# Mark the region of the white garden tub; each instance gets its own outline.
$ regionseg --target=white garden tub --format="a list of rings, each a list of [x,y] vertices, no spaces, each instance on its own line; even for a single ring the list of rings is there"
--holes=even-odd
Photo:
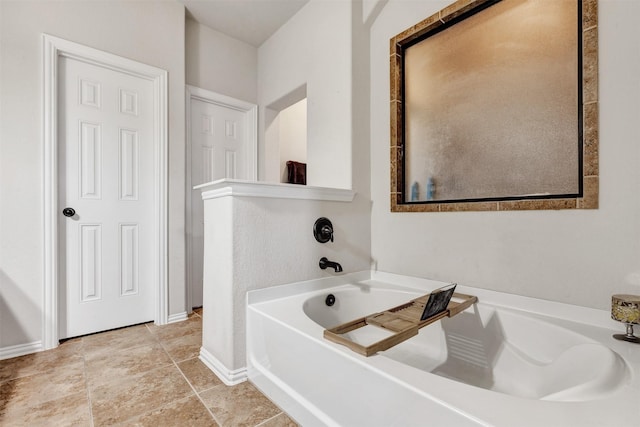
[[[604,425],[637,426],[640,421],[640,346],[614,340],[610,335],[623,327],[610,320],[607,312],[460,286],[457,291],[478,296],[480,302],[462,313],[421,329],[419,335],[391,349],[367,358],[322,338],[324,329],[400,304],[439,287],[445,283],[381,273],[364,273],[287,285],[248,293],[247,346],[249,378],[267,395],[304,426],[323,425],[356,426],[492,425],[503,426],[600,426]],[[351,333],[351,338],[365,345],[384,337],[385,331],[369,326]],[[331,308],[324,303],[328,294],[334,294],[336,302]]]

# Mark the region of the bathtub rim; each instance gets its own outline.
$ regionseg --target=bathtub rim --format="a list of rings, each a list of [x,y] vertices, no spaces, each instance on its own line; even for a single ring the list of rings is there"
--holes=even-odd
[[[249,291],[246,296],[246,305],[258,304],[269,301],[297,296],[304,293],[318,292],[338,286],[369,281],[382,283],[401,290],[413,290],[424,294],[449,283],[441,281],[374,270],[363,271],[330,277],[318,278]],[[608,329],[615,333],[621,333],[624,325],[611,319],[608,311],[604,310],[498,291],[468,286],[463,283],[458,283],[457,291],[477,295],[480,301],[485,300],[495,307],[575,322],[590,326]]]
[[[286,304],[291,297],[300,301],[303,294],[308,298],[335,288],[360,282],[367,282],[371,285],[380,285],[425,293],[432,289],[442,286],[443,282],[382,272],[372,272],[366,271],[322,279],[317,279],[278,286],[251,292],[247,296],[247,310],[253,310],[284,326],[288,329],[319,343],[333,352],[340,353],[351,361],[375,370],[382,368],[382,374],[395,381],[401,382],[383,370],[386,363],[383,358],[365,358],[345,348],[322,339],[317,332],[323,328],[305,315],[302,308],[292,316],[300,322],[294,326],[286,324],[280,317],[271,315],[260,307],[264,303],[279,301]],[[620,354],[628,365],[629,348],[615,341],[610,335],[618,330],[619,324],[609,318],[607,311],[493,291],[460,286],[467,293],[474,293],[492,306],[510,311],[514,310],[526,314],[557,319],[562,323],[567,322],[573,326],[581,325],[587,331],[597,328],[598,341],[603,342],[606,336],[607,341],[603,344]],[[268,395],[276,388],[284,399],[282,403],[277,402],[295,418],[299,416],[301,421],[316,418],[308,408],[295,408],[296,401],[271,380],[262,376],[260,362],[253,366],[253,355],[248,342],[247,363],[250,380]],[[481,425],[490,425],[491,421],[478,417],[473,404],[469,407],[462,407],[429,392],[420,387],[419,381],[410,381],[403,384],[447,409]],[[640,367],[640,354],[635,354],[631,351],[633,362],[628,386],[633,390],[639,389],[637,374]],[[619,408],[620,403],[608,400],[604,403],[607,413]],[[539,406],[548,408],[565,402],[535,401]],[[520,398],[507,395],[495,401],[507,402],[516,401]],[[480,397],[485,393],[496,393],[491,391],[481,389],[473,394]],[[593,401],[578,402],[578,404],[588,404]],[[251,337],[248,332],[247,341]]]

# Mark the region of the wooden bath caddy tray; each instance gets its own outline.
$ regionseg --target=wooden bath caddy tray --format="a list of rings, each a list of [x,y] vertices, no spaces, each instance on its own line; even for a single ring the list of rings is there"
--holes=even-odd
[[[446,317],[452,317],[469,307],[477,301],[477,297],[458,293],[454,293],[455,283],[444,288],[441,288],[401,305],[345,323],[324,331],[324,338],[347,347],[356,352],[367,357],[381,351],[386,350],[418,334],[419,329]],[[366,346],[355,342],[342,335],[368,325],[373,325],[393,332],[395,334]],[[461,302],[451,301],[452,297]]]

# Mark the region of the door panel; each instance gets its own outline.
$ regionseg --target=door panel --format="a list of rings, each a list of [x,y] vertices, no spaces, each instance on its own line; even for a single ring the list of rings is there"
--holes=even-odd
[[[59,216],[60,290],[60,307],[65,308],[60,320],[59,338],[76,336],[153,320],[156,284],[154,280],[156,243],[154,233],[154,182],[153,83],[148,80],[61,56],[59,60],[58,101],[59,178],[58,201],[59,208],[72,207],[77,213],[71,217]]]
[[[196,185],[224,178],[237,179],[246,179],[247,175],[245,162],[236,163],[236,159],[243,159],[246,151],[245,130],[245,112],[215,104],[202,101],[192,98],[191,104],[192,184]]]
[[[101,255],[102,243],[102,228],[101,224],[80,224],[80,248],[79,252],[80,256],[80,283],[81,297],[80,302],[86,302],[101,299],[102,291]]]

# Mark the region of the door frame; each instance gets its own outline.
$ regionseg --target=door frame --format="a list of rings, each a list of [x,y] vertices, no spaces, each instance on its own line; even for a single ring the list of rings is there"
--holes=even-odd
[[[154,122],[153,127],[154,149],[154,248],[155,256],[153,281],[158,284],[155,293],[155,324],[164,324],[168,323],[168,224],[167,220],[168,200],[168,74],[165,70],[128,59],[46,34],[42,34],[43,55],[42,94],[43,200],[43,289],[42,344],[44,349],[57,348],[59,337],[59,287],[58,269],[60,258],[58,251],[58,208],[58,87],[58,65],[60,56],[69,58],[148,80],[153,83],[153,110]]]
[[[186,238],[187,278],[187,312],[192,313],[194,283],[192,275],[193,262],[192,239],[193,232],[192,215],[192,197],[193,185],[191,175],[192,170],[191,157],[192,152],[191,141],[191,100],[193,99],[240,111],[245,114],[246,122],[245,133],[248,142],[245,159],[247,168],[248,180],[257,182],[258,176],[258,106],[254,104],[218,93],[190,85],[186,85],[186,160],[186,226],[187,234]]]

